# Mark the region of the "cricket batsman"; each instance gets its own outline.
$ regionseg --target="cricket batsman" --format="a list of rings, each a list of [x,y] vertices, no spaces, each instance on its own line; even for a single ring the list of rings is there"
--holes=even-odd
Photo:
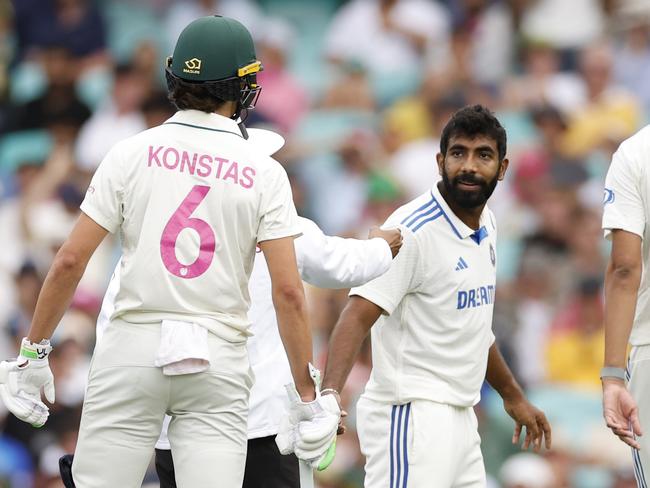
[[[39,428],[46,422],[49,410],[41,398],[41,387],[49,403],[56,400],[48,358],[52,349],[49,340],[67,307],[92,254],[108,233],[120,232],[122,247],[119,288],[109,326],[93,355],[72,473],[77,488],[139,488],[167,413],[174,418],[168,432],[176,463],[176,481],[180,488],[241,487],[246,457],[248,400],[252,380],[246,345],[250,325],[247,314],[250,303],[248,285],[257,245],[264,254],[268,266],[279,329],[303,413],[292,438],[294,450],[308,449],[315,460],[325,453],[335,436],[341,412],[333,395],[317,396],[310,370],[312,346],[301,279],[297,268],[293,239],[301,233],[286,173],[277,162],[246,139],[246,130],[235,122],[254,106],[260,91],[255,75],[263,68],[257,59],[250,33],[237,21],[217,15],[196,19],[181,32],[166,70],[169,96],[179,111],[165,123],[116,144],[105,157],[89,185],[78,222],[56,256],[42,288],[28,336],[23,339],[18,358],[0,363],[0,398],[15,416]]]

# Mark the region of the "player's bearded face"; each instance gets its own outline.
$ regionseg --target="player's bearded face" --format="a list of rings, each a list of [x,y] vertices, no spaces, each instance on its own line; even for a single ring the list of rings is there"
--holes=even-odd
[[[474,173],[460,173],[450,179],[446,166],[442,173],[443,183],[448,193],[460,207],[467,208],[474,208],[485,204],[493,192],[497,184],[498,180],[499,171],[496,172],[492,179],[488,180]],[[474,189],[463,189],[464,185],[473,185]]]

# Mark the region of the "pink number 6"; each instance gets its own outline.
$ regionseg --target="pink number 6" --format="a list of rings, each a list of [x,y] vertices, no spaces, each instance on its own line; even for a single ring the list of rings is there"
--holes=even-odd
[[[196,185],[185,198],[167,223],[163,231],[160,243],[161,258],[167,270],[175,276],[186,279],[194,278],[203,274],[209,267],[213,259],[215,248],[215,235],[208,223],[198,218],[191,218],[190,216],[203,200],[210,190],[209,186]],[[175,250],[177,238],[184,228],[193,228],[199,235],[200,241],[199,254],[196,260],[190,264],[183,264],[177,259]]]

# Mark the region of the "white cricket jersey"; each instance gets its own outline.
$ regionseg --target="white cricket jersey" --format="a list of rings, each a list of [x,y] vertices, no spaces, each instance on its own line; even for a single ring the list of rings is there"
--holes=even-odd
[[[281,165],[242,137],[236,122],[225,117],[193,110],[178,112],[163,124],[116,144],[106,156],[94,176],[80,210],[110,232],[120,231],[122,239],[121,279],[112,316],[134,323],[158,322],[164,319],[190,320],[205,327],[211,332],[231,342],[245,341],[249,324],[247,316],[249,306],[248,279],[252,270],[257,242],[300,234],[287,175]]]
[[[384,224],[388,227],[399,225],[403,232],[404,240],[402,248],[387,273],[363,286],[351,290],[350,295],[358,295],[378,305],[385,312],[371,329],[373,369],[364,395],[371,400],[396,404],[422,399],[458,406],[472,406],[480,400],[480,389],[485,377],[489,349],[495,339],[491,330],[496,277],[496,226],[493,214],[486,206],[481,215],[479,229],[475,231],[466,225],[451,211],[435,185],[431,190],[397,210]]]
[[[252,323],[250,330],[253,334],[248,340],[249,360],[254,373],[255,381],[250,394],[248,426],[248,437],[252,439],[277,434],[280,421],[285,412],[286,393],[283,385],[293,383],[290,368],[280,336],[272,300],[270,275],[263,254],[258,251],[249,283],[249,289],[252,300],[249,316]],[[377,238],[365,241],[326,236],[314,222],[298,217],[301,234],[295,241],[296,255],[302,278],[311,285],[327,288],[347,288],[361,284],[379,276],[389,269],[392,259],[390,248],[385,240]],[[108,326],[120,280],[118,265],[107,290],[97,322],[97,343],[101,340],[103,333]],[[170,449],[165,431],[156,447],[160,449]]]
[[[650,264],[650,243],[648,237],[650,218],[650,124],[623,142],[614,154],[605,182],[604,197],[603,227],[606,238],[610,238],[611,230],[620,229],[636,234],[642,238],[643,271],[639,288],[634,322],[629,341],[632,346],[650,345],[650,278],[647,271]]]

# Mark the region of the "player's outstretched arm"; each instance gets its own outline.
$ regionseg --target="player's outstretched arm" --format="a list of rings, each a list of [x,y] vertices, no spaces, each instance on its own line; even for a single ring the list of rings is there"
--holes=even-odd
[[[368,240],[350,239],[326,235],[315,223],[307,219],[300,218],[303,234],[295,243],[302,277],[304,281],[321,288],[350,288],[361,285],[378,277],[385,273],[390,267],[392,259],[400,249],[402,242],[401,232],[397,229],[385,230],[374,228],[370,232]]]
[[[615,229],[611,233],[612,244],[611,254],[605,277],[605,359],[604,366],[608,369],[603,371],[602,381],[603,387],[603,414],[608,427],[625,443],[638,449],[639,445],[634,437],[642,434],[637,405],[627,388],[623,379],[626,361],[627,347],[633,323],[642,269],[642,254],[641,237],[634,233]],[[612,371],[619,372],[618,376],[609,376]]]
[[[8,409],[18,418],[37,427],[43,426],[48,417],[50,409],[41,401],[41,387],[46,397],[52,404],[55,399],[53,378],[49,365],[48,356],[52,349],[49,340],[73,297],[74,292],[91,256],[108,232],[89,217],[82,213],[70,235],[57,254],[45,280],[39,296],[28,337],[23,339],[18,359],[0,362],[0,396]]]
[[[351,296],[340,317],[333,331],[330,341],[323,385],[323,391],[329,390],[337,393],[341,391],[350,372],[364,340],[373,324],[377,321],[383,311],[381,307],[366,299],[359,296]]]
[[[304,292],[301,279],[297,268],[293,236],[279,239],[267,240],[259,243],[267,263],[272,283],[272,297],[278,321],[279,332],[285,348],[296,388],[303,402],[314,400],[315,394],[314,386],[309,374],[308,366],[313,360],[311,328],[309,327]]]
[[[489,351],[486,378],[488,382],[499,394],[503,399],[505,411],[515,420],[515,428],[512,440],[513,444],[518,444],[524,426],[526,430],[526,435],[522,446],[523,450],[533,445],[534,450],[539,451],[544,443],[548,450],[551,446],[551,428],[544,413],[535,407],[527,400],[523,391],[515,379],[495,343],[494,342]]]

